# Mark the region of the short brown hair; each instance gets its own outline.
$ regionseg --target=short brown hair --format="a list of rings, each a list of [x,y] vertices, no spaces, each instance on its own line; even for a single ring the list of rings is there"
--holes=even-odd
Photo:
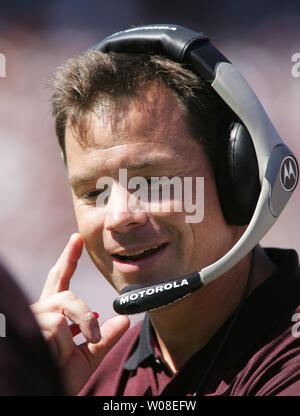
[[[234,117],[232,112],[206,82],[202,81],[190,68],[161,56],[138,54],[104,53],[97,51],[89,50],[81,56],[69,59],[66,63],[55,71],[50,80],[50,85],[53,89],[52,104],[52,113],[55,119],[56,132],[66,163],[65,144],[65,130],[68,119],[75,129],[84,121],[85,116],[94,110],[104,98],[117,101],[122,98],[131,98],[152,82],[161,82],[171,90],[184,110],[192,136],[202,144],[206,150],[214,167],[214,154],[222,149],[223,139],[228,136],[229,126]],[[83,146],[85,138],[81,137]]]

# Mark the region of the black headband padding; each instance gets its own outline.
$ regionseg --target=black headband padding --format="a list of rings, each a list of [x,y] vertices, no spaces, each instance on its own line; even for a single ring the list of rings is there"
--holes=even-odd
[[[202,33],[198,33],[180,26],[172,25],[168,25],[169,29],[164,28],[164,25],[152,25],[120,32],[106,38],[92,47],[92,49],[104,52],[129,53],[135,53],[156,54],[165,56],[174,61],[189,64],[194,68],[197,74],[207,81],[212,82],[215,78],[215,68],[219,62],[229,62],[223,54],[210,43],[209,38]]]
[[[188,46],[209,39],[205,35],[183,27],[175,25],[149,25],[138,28],[134,28],[122,31],[108,37],[94,46],[93,49],[105,52],[134,53],[154,53],[168,56],[175,61],[179,62],[183,61],[185,52]]]

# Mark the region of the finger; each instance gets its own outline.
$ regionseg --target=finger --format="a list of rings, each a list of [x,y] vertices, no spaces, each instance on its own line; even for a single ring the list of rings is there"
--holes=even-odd
[[[53,294],[69,289],[70,281],[76,269],[78,261],[81,255],[83,247],[83,240],[79,233],[73,233],[70,239],[58,260],[54,266],[50,271],[47,278],[46,282],[41,295],[40,300],[41,300]]]
[[[38,302],[31,307],[35,315],[36,314],[51,312],[59,313],[66,316],[72,321],[79,326],[81,332],[89,342],[99,342],[101,336],[99,326],[97,319],[93,313],[84,302],[80,299],[71,291],[63,291],[48,297],[43,300]]]
[[[89,363],[92,373],[96,369],[106,354],[121,337],[127,330],[129,328],[130,322],[127,316],[118,315],[106,321],[100,328],[101,332],[101,341],[95,344],[90,343],[86,343],[80,346],[81,351],[85,356]]]
[[[55,338],[51,332],[44,330],[41,329],[41,332],[47,342],[47,344],[56,362],[59,362],[59,352],[58,347],[56,343]]]
[[[72,335],[72,337],[74,337],[80,333],[81,333],[81,330],[79,325],[77,324],[72,324],[71,326],[70,324],[70,328]],[[99,319],[99,314],[97,312],[93,312],[93,313],[97,320],[98,317]]]
[[[37,319],[42,332],[45,338],[50,345],[50,347],[54,353],[59,365],[63,365],[68,359],[72,353],[74,349],[75,345],[69,326],[64,315],[57,313],[52,313],[42,313],[37,315]]]

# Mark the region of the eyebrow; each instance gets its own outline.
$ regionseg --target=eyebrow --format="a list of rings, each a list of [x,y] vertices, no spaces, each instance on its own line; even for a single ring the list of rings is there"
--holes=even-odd
[[[166,159],[165,158],[158,160],[153,158],[153,159],[146,160],[138,162],[135,162],[126,167],[127,170],[134,171],[142,170],[144,169],[155,166],[156,167],[159,165],[164,165],[166,161]],[[71,185],[73,187],[80,184],[84,184],[89,183],[95,181],[96,177],[97,179],[100,177],[99,173],[98,175],[92,172],[88,173],[87,173],[76,175],[76,174],[69,177],[69,181]],[[105,176],[106,175],[101,175],[101,176]]]

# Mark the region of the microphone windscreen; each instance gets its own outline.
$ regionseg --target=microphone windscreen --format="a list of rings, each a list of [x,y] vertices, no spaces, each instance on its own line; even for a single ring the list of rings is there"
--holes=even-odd
[[[197,289],[203,286],[198,271],[191,274],[171,281],[145,287],[137,285],[132,285],[126,286],[115,300],[113,304],[113,308],[117,313],[129,315],[132,314],[140,313],[158,308],[172,303],[188,295]]]

